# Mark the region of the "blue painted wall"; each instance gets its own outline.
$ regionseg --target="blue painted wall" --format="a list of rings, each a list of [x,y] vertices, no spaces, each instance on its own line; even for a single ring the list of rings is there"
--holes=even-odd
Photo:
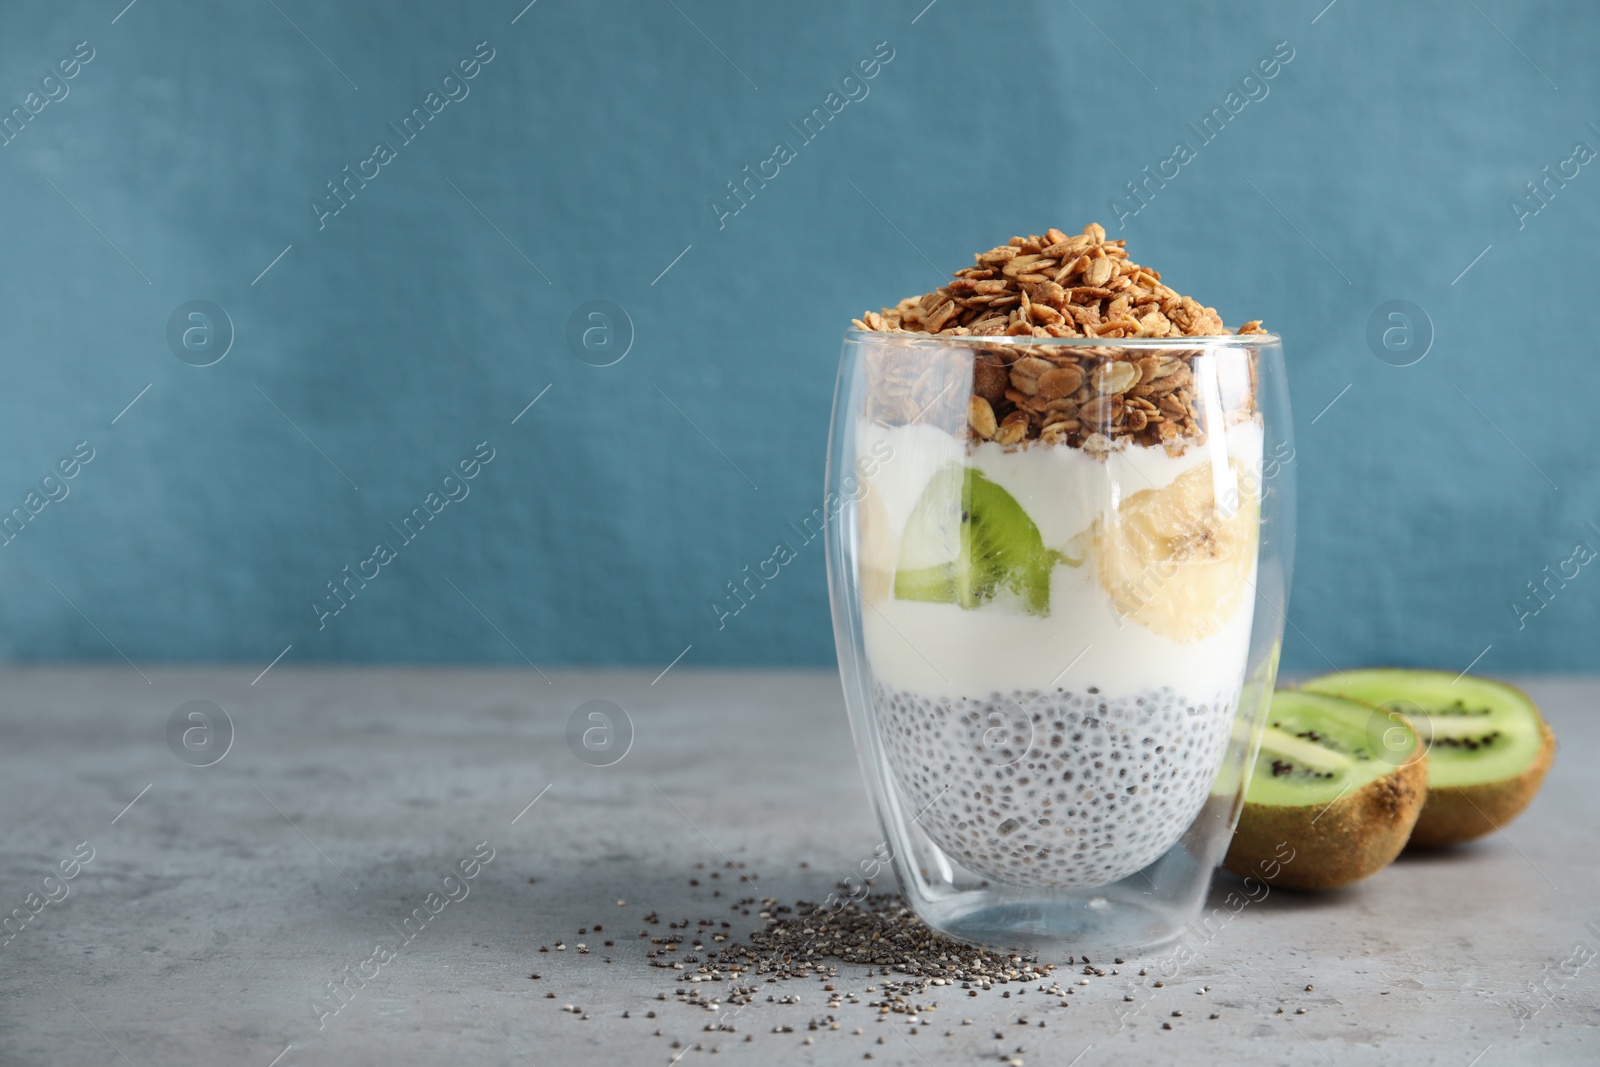
[[[854,313],[917,292],[1010,234],[1101,220],[1177,287],[1217,306],[1232,324],[1259,315],[1286,337],[1298,417],[1301,542],[1287,659],[1298,670],[1367,661],[1464,666],[1490,644],[1479,669],[1595,668],[1600,566],[1574,562],[1579,542],[1600,550],[1593,321],[1600,197],[1600,8],[1574,3],[1209,2],[1135,11],[1125,5],[939,2],[756,4],[708,0],[427,3],[153,0],[11,0],[0,8],[0,106],[20,109],[0,150],[5,389],[0,392],[0,509],[45,503],[1,553],[3,655],[14,660],[267,661],[292,642],[289,660],[666,663],[692,643],[686,665],[831,662],[821,547],[816,542],[720,631],[712,602],[815,505],[840,333]],[[311,604],[432,492],[442,511],[336,616]],[[624,308],[635,336],[620,363],[593,367],[568,345],[568,318],[594,299]],[[200,368],[175,356],[168,319],[196,299],[224,308],[234,335],[225,359]],[[1423,309],[1426,358],[1369,344],[1369,319],[1396,299]],[[795,156],[734,215],[726,187],[783,141]],[[833,91],[847,103],[809,143],[791,128]],[[1194,154],[1135,202],[1124,185],[1160,169],[1182,140]],[[1215,107],[1229,118],[1206,143],[1190,128]],[[342,203],[326,185],[362,172]],[[1567,571],[1535,601],[1526,584]],[[877,56],[871,80],[844,77]]]

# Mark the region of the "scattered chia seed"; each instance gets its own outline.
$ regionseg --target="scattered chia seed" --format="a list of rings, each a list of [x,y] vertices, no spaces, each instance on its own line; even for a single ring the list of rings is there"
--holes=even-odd
[[[998,953],[946,939],[927,928],[897,896],[877,895],[864,904],[849,903],[832,911],[802,900],[790,908],[772,898],[743,900],[736,907],[759,906],[766,925],[748,936],[745,943],[725,943],[717,959],[700,965],[697,974],[704,980],[736,979],[745,975],[769,975],[779,981],[814,975],[832,979],[838,972],[827,960],[880,967],[880,974],[897,973],[924,980],[920,986],[971,983],[981,988],[1048,977],[1055,966],[1038,962],[1038,957]],[[890,982],[883,982],[886,993],[904,991]]]
[[[740,1011],[753,1002],[802,1008],[808,1015],[773,1024],[764,1021],[755,1031],[790,1036],[798,1031],[840,1031],[851,1016],[831,1014],[854,1007],[872,1012],[877,1022],[903,1023],[899,1034],[911,1039],[924,1027],[950,1038],[956,1031],[938,1026],[939,987],[957,987],[973,999],[1000,986],[999,999],[1023,998],[1030,990],[1048,995],[1041,1011],[1070,1008],[1069,994],[1085,992],[1090,1007],[1098,1000],[1088,988],[1092,980],[1121,974],[1092,964],[1088,956],[1065,958],[1072,977],[1054,981],[1055,964],[1040,962],[1038,956],[988,950],[948,939],[928,928],[896,894],[878,892],[859,902],[844,900],[842,891],[825,905],[801,901],[786,905],[775,898],[748,897],[729,904],[735,915],[760,917],[755,930],[742,934],[727,920],[683,917],[665,922],[653,911],[645,916],[643,956],[650,966],[672,972],[662,978],[679,1004],[716,1015],[701,1027],[705,1034],[734,1034]],[[821,987],[817,995],[782,992],[786,984],[808,978]],[[1018,1014],[1002,1027],[1047,1028],[1047,1021]],[[591,1015],[570,1003],[561,1010],[586,1021]],[[1023,1048],[1000,1054],[1001,1062],[1020,1062]],[[578,929],[580,938],[603,930],[600,922]],[[694,1044],[691,1049],[718,1052],[721,1046]],[[588,942],[576,941],[576,954],[588,954]],[[558,940],[553,950],[566,953],[569,944]],[[685,1042],[674,1039],[671,1049],[686,1051]],[[993,1040],[1005,1041],[1006,1033],[996,1029]],[[1172,1009],[1170,1019],[1181,1019],[1185,1012]],[[1156,978],[1149,987],[1162,989],[1166,983]],[[668,992],[657,992],[656,1001],[668,1001]],[[815,1045],[818,1039],[806,1035],[803,1045]],[[1175,1023],[1163,1020],[1161,1029],[1171,1031]],[[1121,1001],[1132,1004],[1137,997],[1126,994]],[[842,965],[866,970],[842,971]],[[849,1031],[861,1037],[862,1026]],[[643,1017],[656,1020],[656,1010]]]

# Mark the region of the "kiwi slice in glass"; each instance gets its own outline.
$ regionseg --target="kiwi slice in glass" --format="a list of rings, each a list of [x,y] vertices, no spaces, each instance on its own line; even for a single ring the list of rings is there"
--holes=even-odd
[[[1025,611],[1041,616],[1049,613],[1050,573],[1057,556],[1044,546],[1038,527],[1012,495],[974,468],[953,463],[937,471],[919,498],[904,528],[893,587],[896,599],[958,604],[968,610],[992,600],[1003,588],[1020,596]]]
[[[1531,802],[1553,760],[1557,742],[1534,702],[1522,691],[1503,682],[1440,671],[1401,669],[1365,669],[1326,675],[1303,684],[1305,690],[1338,695],[1397,711],[1407,717],[1429,746],[1429,797],[1412,835],[1411,844],[1423,848],[1442,847],[1482,836],[1512,821]]]
[[[1338,696],[1279,689],[1273,695],[1237,829],[1223,864],[1229,871],[1290,888],[1327,889],[1355,882],[1388,865],[1404,848],[1426,798],[1426,746],[1404,716]]]

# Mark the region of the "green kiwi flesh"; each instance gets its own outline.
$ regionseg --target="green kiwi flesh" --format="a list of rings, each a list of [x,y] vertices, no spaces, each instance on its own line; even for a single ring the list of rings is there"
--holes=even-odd
[[[1058,557],[1044,546],[1038,527],[1010,493],[973,468],[953,463],[936,472],[906,521],[893,588],[896,599],[958,604],[965,609],[980,607],[1004,590],[1018,595],[1025,611],[1041,616],[1049,613],[1050,573]]]
[[[1429,797],[1410,844],[1424,848],[1445,846],[1485,835],[1513,820],[1533,799],[1553,759],[1556,741],[1534,702],[1520,690],[1501,681],[1440,671],[1400,669],[1364,669],[1321,676],[1302,685],[1303,690],[1340,695],[1397,711],[1409,719],[1429,746]]]
[[[1280,689],[1273,694],[1236,833],[1223,863],[1232,872],[1290,888],[1327,889],[1355,882],[1386,866],[1405,846],[1426,797],[1426,751],[1418,734],[1402,716],[1335,696]]]

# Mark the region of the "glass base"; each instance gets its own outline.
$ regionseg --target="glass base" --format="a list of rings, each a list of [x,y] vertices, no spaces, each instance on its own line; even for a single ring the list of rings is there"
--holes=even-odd
[[[948,937],[988,948],[1003,947],[1038,954],[1043,962],[1057,962],[1064,957],[1089,956],[1094,962],[1111,955],[1135,955],[1161,948],[1181,935],[1187,914],[1176,914],[1172,907],[1115,895],[1109,891],[1072,899],[1059,896],[997,900],[990,890],[959,894],[942,901],[929,901],[915,909],[926,924]]]
[[[962,867],[916,824],[908,826],[894,869],[910,908],[932,929],[951,938],[988,948],[1037,954],[1041,962],[1057,963],[1088,955],[1092,961],[1152,953],[1184,936],[1199,917],[1214,871],[1231,833],[1234,815],[1233,797],[1212,795],[1183,836],[1155,861],[1119,880],[1099,886],[1063,887],[1016,885],[984,877]]]

